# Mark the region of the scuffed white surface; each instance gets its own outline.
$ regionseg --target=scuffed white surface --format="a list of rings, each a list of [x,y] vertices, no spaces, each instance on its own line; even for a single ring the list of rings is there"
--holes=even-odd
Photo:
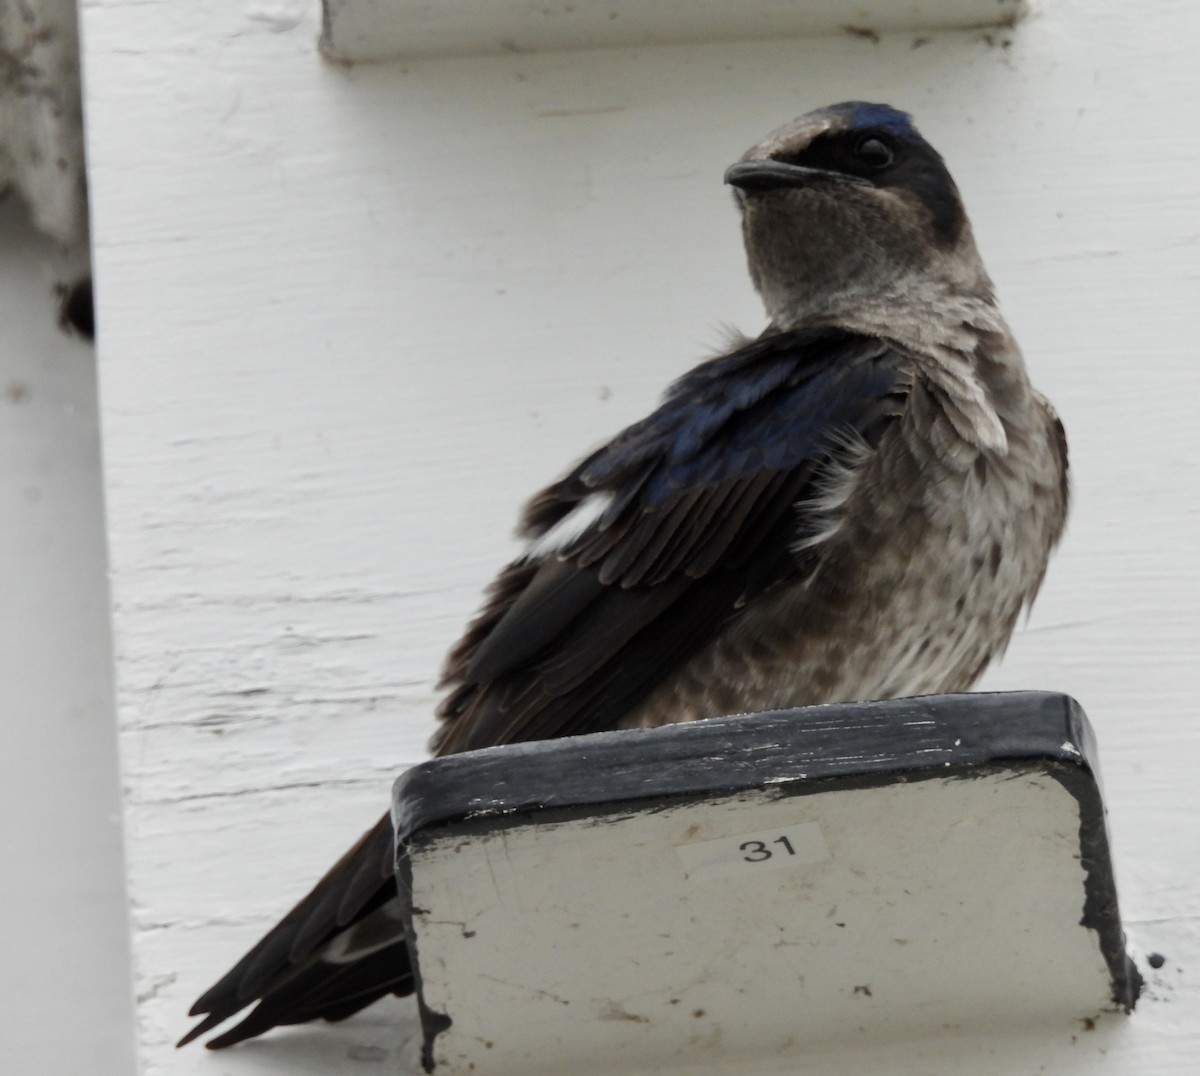
[[[412,853],[414,921],[427,1006],[451,1020],[432,1045],[437,1074],[527,1076],[578,1071],[632,1074],[689,1064],[714,1071],[812,1071],[805,1061],[812,1052],[886,1037],[931,1037],[948,1027],[979,1034],[1003,1026],[1045,1030],[1096,1019],[1110,1006],[1111,984],[1096,934],[1079,925],[1085,878],[1079,859],[1079,809],[1073,797],[1050,776],[1010,771],[972,779],[939,780],[788,798],[757,792],[665,809],[631,807],[612,816],[426,836]],[[1047,1059],[1070,1058],[1072,1046],[1060,1042]],[[695,863],[680,863],[678,852],[699,851]],[[712,845],[726,845],[730,854],[712,859]]]
[[[1074,1044],[1072,1071],[1109,1075],[1193,1073],[1200,1059],[1196,1009],[1200,733],[1189,717],[1197,692],[1196,468],[1194,286],[1200,255],[1194,188],[1200,145],[1181,134],[1181,110],[1200,90],[1190,37],[1200,15],[1183,1],[1058,0],[1012,35],[851,38],[506,57],[343,69],[319,59],[316,16],[305,2],[154,4],[99,0],[84,7],[106,455],[123,745],[143,1068],[147,1075],[391,1072],[414,1026],[400,1002],[334,1028],[291,1029],[224,1056],[172,1049],[188,1005],[386,806],[392,774],[424,754],[439,660],[514,544],[506,540],[518,501],[603,437],[644,413],[663,386],[719,340],[718,322],[759,326],[722,170],[758,136],[796,111],[853,96],[910,107],[957,174],[1002,297],[1040,385],[1062,413],[1071,437],[1077,507],[1035,613],[985,687],[1062,689],[1080,697],[1100,734],[1125,916],[1135,945],[1167,956],[1136,1016],[1110,1029],[1061,1028],[1048,1042]],[[949,1041],[897,1047],[846,1071],[953,1073],[988,1048],[993,1072],[1038,1071],[1042,1037]]]
[[[927,0],[923,3],[897,3],[893,0],[756,0],[653,0],[488,0],[323,0],[324,22],[322,46],[331,57],[349,61],[588,48],[750,40],[836,33],[849,27],[866,36],[897,30],[926,31],[937,29],[1009,25],[1027,10],[1025,0]]]
[[[134,1065],[109,625],[93,351],[86,342],[65,335],[56,323],[56,286],[73,281],[81,268],[78,257],[64,257],[33,228],[19,199],[0,200],[0,555],[0,913],[0,1068],[16,1076],[132,1076]]]

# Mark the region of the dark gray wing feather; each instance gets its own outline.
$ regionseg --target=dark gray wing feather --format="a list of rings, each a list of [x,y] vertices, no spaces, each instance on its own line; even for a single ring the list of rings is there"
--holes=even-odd
[[[539,562],[517,561],[506,569],[479,619],[448,658],[441,685],[452,689],[439,711],[444,723],[433,743],[438,753],[614,728],[629,709],[688,655],[719,632],[756,593],[799,577],[811,565],[789,552],[801,525],[798,507],[814,497],[819,474],[850,438],[873,445],[902,407],[904,358],[886,343],[833,329],[775,334],[701,366],[676,383],[653,415],[626,430],[529,503],[524,533],[536,540],[590,496],[607,496],[609,507],[568,545]]]

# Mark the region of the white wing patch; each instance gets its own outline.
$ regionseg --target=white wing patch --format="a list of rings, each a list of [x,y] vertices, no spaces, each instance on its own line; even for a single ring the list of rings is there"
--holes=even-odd
[[[543,560],[567,547],[600,519],[613,502],[613,493],[606,491],[592,494],[583,500],[569,513],[531,544],[525,555],[526,560]]]
[[[815,496],[796,505],[800,518],[811,520],[809,527],[800,533],[792,545],[793,552],[800,553],[823,545],[836,536],[843,523],[847,503],[856,489],[863,465],[874,450],[857,431],[848,430],[834,437],[835,453],[831,456],[816,481]]]
[[[371,954],[396,944],[403,939],[403,908],[398,895],[385,903],[364,919],[354,924],[330,940],[320,957],[323,962],[335,964],[351,964]]]

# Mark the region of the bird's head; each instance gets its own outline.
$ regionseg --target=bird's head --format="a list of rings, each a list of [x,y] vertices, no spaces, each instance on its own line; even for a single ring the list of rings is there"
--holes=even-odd
[[[725,172],[743,215],[743,228],[751,277],[774,323],[785,329],[835,315],[863,301],[885,296],[902,296],[931,286],[990,296],[990,285],[977,252],[958,191],[940,155],[919,134],[908,115],[883,104],[848,102],[810,112],[771,133]]]

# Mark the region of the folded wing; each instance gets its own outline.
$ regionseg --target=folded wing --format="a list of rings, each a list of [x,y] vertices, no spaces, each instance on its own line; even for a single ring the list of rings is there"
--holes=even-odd
[[[820,558],[820,548],[797,540],[817,525],[806,517],[825,469],[851,444],[872,447],[904,406],[905,359],[885,342],[830,329],[774,334],[699,366],[675,384],[652,415],[626,430],[528,503],[522,524],[530,551],[499,574],[480,614],[447,659],[442,684],[451,690],[438,711],[443,722],[432,744],[439,755],[521,741],[614,729],[626,713],[766,590],[801,580]],[[280,1024],[343,1018],[386,994],[412,991],[392,867],[392,829],[386,815],[257,946],[196,1002],[192,1015],[208,1014],[180,1043],[191,1041],[254,1002],[259,1005],[239,1024],[207,1045],[225,1047]]]

